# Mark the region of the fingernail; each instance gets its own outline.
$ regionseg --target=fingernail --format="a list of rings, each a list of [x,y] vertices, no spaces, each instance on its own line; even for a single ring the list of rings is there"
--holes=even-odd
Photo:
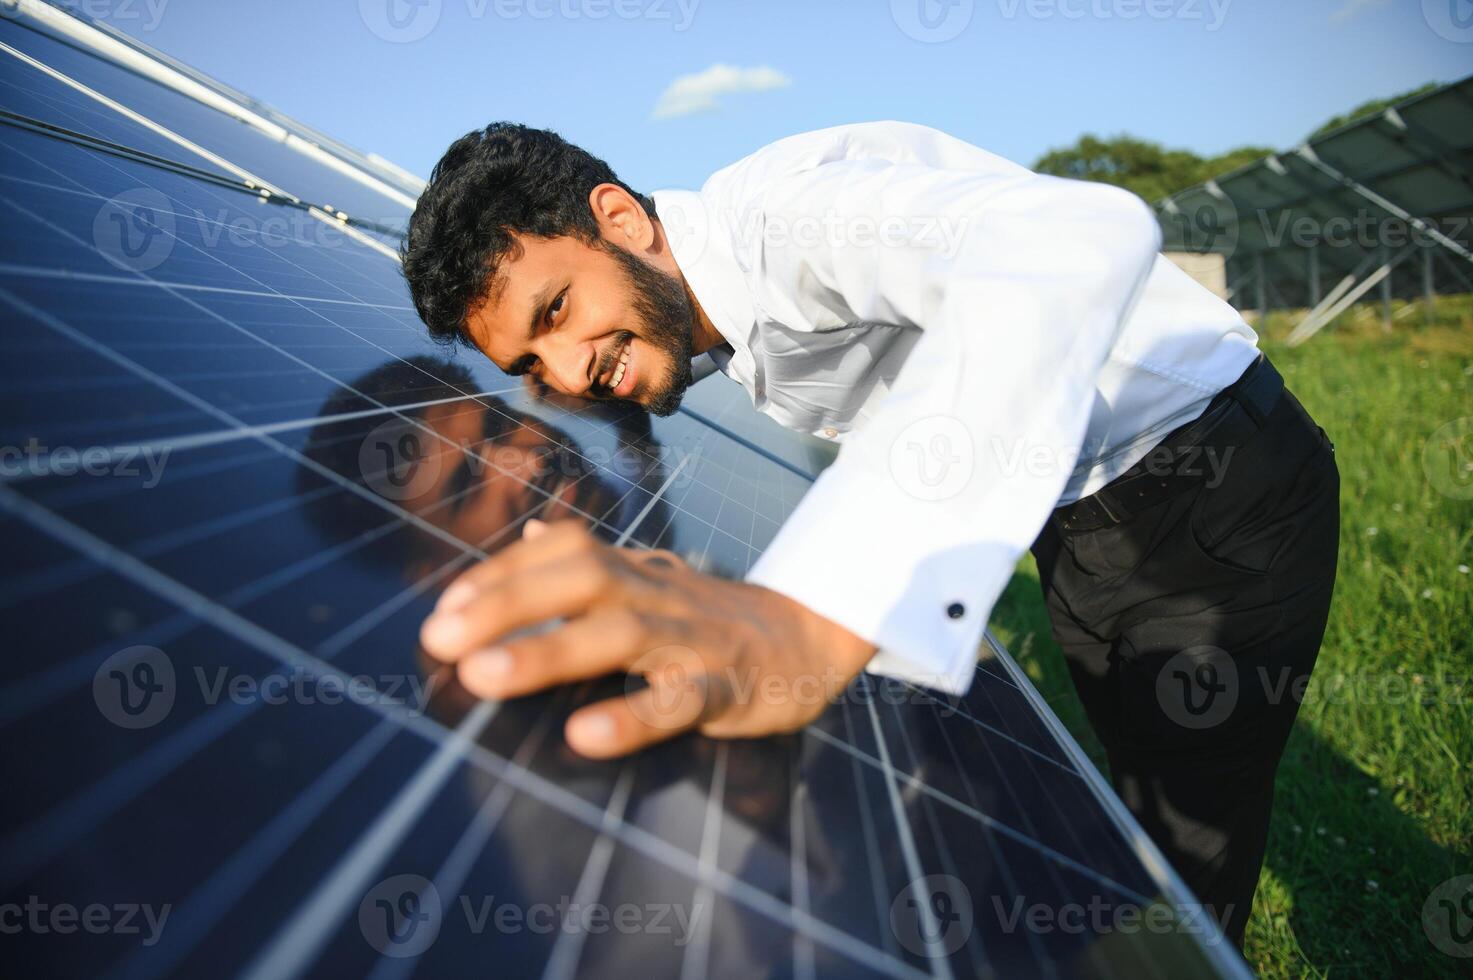
[[[576,741],[594,744],[607,742],[613,738],[615,727],[611,718],[604,712],[579,715],[571,721],[572,730],[571,734]]]
[[[451,584],[440,596],[435,608],[439,610],[452,610],[464,605],[478,591],[472,582],[461,579]]]
[[[495,647],[473,655],[473,664],[476,671],[489,678],[502,678],[511,673],[515,665],[515,659],[509,651],[499,647]]]
[[[423,642],[426,646],[439,648],[453,646],[463,632],[463,619],[452,612],[434,614],[424,623],[421,636]]]
[[[546,524],[542,521],[534,518],[528,519],[524,526],[523,536],[527,538],[535,538],[546,530]]]

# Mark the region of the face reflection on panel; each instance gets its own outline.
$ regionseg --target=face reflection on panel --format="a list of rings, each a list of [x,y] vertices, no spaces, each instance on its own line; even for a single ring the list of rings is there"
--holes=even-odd
[[[633,515],[624,513],[633,485],[658,485],[661,474],[646,415],[615,408],[606,426],[618,441],[612,452],[593,459],[566,431],[493,395],[466,396],[480,389],[465,368],[452,362],[418,358],[387,363],[351,383],[354,390],[335,394],[323,407],[303,454],[319,467],[303,466],[299,473],[299,488],[312,523],[333,541],[346,541],[382,527],[395,511],[408,511],[422,524],[444,533],[387,534],[381,547],[362,550],[397,566],[407,580],[418,581],[466,554],[456,541],[491,554],[517,538],[526,518],[579,520],[612,539]],[[337,492],[325,470],[373,493],[394,511],[358,495]],[[601,411],[580,401],[583,412]]]

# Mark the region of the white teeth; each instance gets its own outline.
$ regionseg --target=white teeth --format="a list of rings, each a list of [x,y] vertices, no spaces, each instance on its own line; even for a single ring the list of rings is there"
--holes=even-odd
[[[621,353],[619,362],[614,373],[611,378],[608,386],[610,390],[617,388],[624,375],[630,353],[629,344],[626,343]]]

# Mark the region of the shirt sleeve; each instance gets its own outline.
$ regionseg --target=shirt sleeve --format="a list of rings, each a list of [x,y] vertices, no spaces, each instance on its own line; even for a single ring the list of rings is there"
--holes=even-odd
[[[858,320],[913,326],[921,333],[873,417],[845,437],[836,461],[822,473],[745,578],[787,595],[880,648],[867,669],[952,693],[965,693],[974,675],[977,649],[994,603],[1055,505],[1078,456],[1095,396],[1097,376],[1153,265],[1161,241],[1158,223],[1143,201],[1122,189],[1016,171],[981,173],[875,159],[844,159],[773,180],[758,195],[763,237],[757,302],[787,324],[781,305],[806,295],[839,302]]]

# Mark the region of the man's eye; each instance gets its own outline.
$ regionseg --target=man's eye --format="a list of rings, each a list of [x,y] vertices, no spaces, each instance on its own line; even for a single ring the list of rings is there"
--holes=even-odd
[[[558,298],[549,305],[547,313],[547,318],[550,324],[553,317],[563,306],[566,298],[566,290],[557,297]]]

